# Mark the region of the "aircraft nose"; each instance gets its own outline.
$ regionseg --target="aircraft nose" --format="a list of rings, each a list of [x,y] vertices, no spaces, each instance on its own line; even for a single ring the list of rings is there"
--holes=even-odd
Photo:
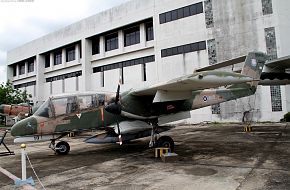
[[[29,136],[34,134],[37,133],[37,120],[32,116],[31,116],[14,124],[11,129],[11,135],[14,136]]]

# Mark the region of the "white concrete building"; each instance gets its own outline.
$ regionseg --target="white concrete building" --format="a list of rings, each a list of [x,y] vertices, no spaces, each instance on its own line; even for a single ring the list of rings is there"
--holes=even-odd
[[[290,31],[290,23],[288,19],[288,14],[290,10],[290,1],[286,0],[181,0],[133,0],[122,5],[97,14],[23,45],[10,51],[7,56],[8,79],[12,80],[15,87],[25,89],[32,94],[34,102],[41,101],[54,94],[67,93],[79,91],[115,91],[120,75],[123,79],[122,91],[130,88],[143,87],[180,76],[191,73],[197,68],[209,65],[246,54],[250,51],[256,50],[266,52],[274,59],[278,57],[290,55],[290,39],[288,35]],[[289,95],[290,91],[289,87],[273,86],[275,87],[259,87],[257,94],[252,97],[225,103],[215,106],[192,111],[192,118],[185,121],[192,123],[203,121],[241,121],[244,112],[250,111],[254,114],[253,121],[279,121],[286,112],[290,111]]]

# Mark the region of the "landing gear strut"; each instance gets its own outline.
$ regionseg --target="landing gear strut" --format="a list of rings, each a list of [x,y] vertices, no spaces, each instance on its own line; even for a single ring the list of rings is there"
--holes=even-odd
[[[51,148],[56,154],[61,155],[67,155],[69,153],[70,149],[70,145],[65,141],[61,141],[56,144],[55,145],[55,141],[61,138],[66,135],[68,134],[65,134],[67,133],[63,134],[59,137],[55,139],[51,139],[51,144],[50,142],[49,148]]]
[[[171,152],[175,151],[174,150],[174,142],[172,138],[168,136],[163,136],[159,137],[159,134],[157,129],[158,127],[158,125],[152,125],[151,138],[149,143],[149,147],[151,148],[156,147],[161,147],[170,148]]]

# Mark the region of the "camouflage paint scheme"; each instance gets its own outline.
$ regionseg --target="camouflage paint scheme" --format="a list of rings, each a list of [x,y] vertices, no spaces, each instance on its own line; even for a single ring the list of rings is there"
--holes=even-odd
[[[0,115],[7,116],[16,117],[17,115],[19,119],[22,119],[26,117],[25,114],[28,114],[32,112],[32,107],[29,105],[13,105],[3,104],[1,105],[0,106]]]
[[[254,94],[256,90],[263,67],[266,61],[266,57],[263,53],[253,52],[248,55],[241,74],[221,71],[204,71],[185,76],[163,83],[157,84],[145,89],[137,90],[133,89],[122,93],[120,95],[121,114],[117,115],[108,112],[103,108],[114,101],[114,94],[98,93],[91,93],[54,97],[49,98],[32,116],[17,123],[12,127],[11,134],[16,137],[41,135],[49,135],[62,134],[66,132],[78,131],[94,129],[105,129],[112,128],[117,121],[121,123],[127,121],[142,121],[149,124],[158,123],[158,117],[164,115],[197,109],[211,105],[236,99]],[[84,109],[80,107],[82,102],[80,98],[84,96],[93,97],[91,102],[93,106]],[[62,108],[58,108],[56,102],[62,99],[66,99],[67,104],[66,111],[59,115],[55,114]],[[148,127],[143,128],[137,124],[135,128],[140,128],[139,132],[134,132],[135,135],[141,134],[142,130],[148,131]],[[47,108],[51,111],[46,115],[40,112]],[[72,106],[76,107],[72,111],[68,111]],[[73,104],[69,106],[68,102]],[[151,135],[146,133],[146,136]]]

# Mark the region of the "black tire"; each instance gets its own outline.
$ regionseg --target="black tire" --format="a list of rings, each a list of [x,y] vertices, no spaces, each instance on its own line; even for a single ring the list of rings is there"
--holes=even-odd
[[[174,142],[172,138],[168,136],[164,136],[160,137],[157,141],[156,145],[158,146],[156,147],[163,147],[170,148],[170,151],[173,152],[174,152]]]
[[[58,142],[56,145],[56,153],[59,155],[67,155],[69,152],[70,151],[70,147],[68,143],[64,141],[60,141],[62,142]]]

